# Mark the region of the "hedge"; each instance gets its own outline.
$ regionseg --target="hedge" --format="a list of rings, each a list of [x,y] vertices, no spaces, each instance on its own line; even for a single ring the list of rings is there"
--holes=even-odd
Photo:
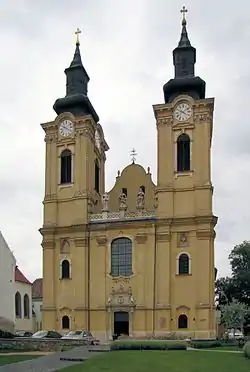
[[[118,340],[111,343],[110,349],[111,351],[130,350],[186,350],[187,346],[186,342],[181,341],[157,340],[146,340],[138,341],[122,340]]]
[[[190,341],[189,344],[190,347],[198,349],[213,348],[221,347],[222,345],[220,341],[214,340],[206,340],[202,341]]]
[[[250,359],[250,341],[248,341],[244,346],[243,350],[244,352],[245,357],[249,359]]]

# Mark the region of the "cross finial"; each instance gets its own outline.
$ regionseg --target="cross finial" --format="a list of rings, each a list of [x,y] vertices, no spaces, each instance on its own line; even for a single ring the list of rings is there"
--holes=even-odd
[[[134,163],[135,163],[136,158],[137,154],[136,150],[133,148],[130,153],[131,159],[133,164]]]
[[[78,28],[77,29],[75,32],[76,38],[76,45],[80,45],[79,36],[79,35],[82,31]]]
[[[182,21],[182,25],[185,25],[186,23],[186,14],[188,11],[185,6],[185,4],[182,9],[180,11],[183,17]]]

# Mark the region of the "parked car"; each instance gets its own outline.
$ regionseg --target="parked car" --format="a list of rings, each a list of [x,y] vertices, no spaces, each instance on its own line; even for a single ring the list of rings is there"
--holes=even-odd
[[[15,337],[30,337],[34,334],[32,332],[24,331],[18,331],[16,332],[15,333]]]
[[[32,338],[41,338],[39,339],[44,338],[55,339],[59,339],[63,336],[61,334],[55,331],[45,330],[41,330],[43,331],[38,331],[32,335]]]
[[[95,338],[92,336],[91,332],[84,330],[77,330],[75,331],[71,331],[62,337],[62,339],[67,340],[86,340],[86,342],[92,345],[96,345],[99,344],[99,341]]]
[[[227,335],[228,339],[243,339],[244,337],[243,333],[241,332],[243,331],[237,330],[228,330]]]
[[[4,331],[5,330],[0,330],[0,338],[6,338],[4,339],[9,338],[13,338],[16,336],[10,332]]]

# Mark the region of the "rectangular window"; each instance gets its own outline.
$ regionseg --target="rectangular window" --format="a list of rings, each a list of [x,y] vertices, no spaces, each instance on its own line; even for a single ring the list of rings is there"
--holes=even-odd
[[[100,170],[97,160],[95,163],[95,189],[97,192],[98,194],[100,191]]]

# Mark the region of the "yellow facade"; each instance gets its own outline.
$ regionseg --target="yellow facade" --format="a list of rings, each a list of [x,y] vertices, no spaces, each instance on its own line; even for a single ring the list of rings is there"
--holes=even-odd
[[[152,183],[150,171],[134,163],[127,166],[117,177],[113,188],[105,194],[105,153],[108,149],[102,128],[90,115],[76,116],[69,112],[60,113],[54,121],[42,125],[45,132],[46,154],[44,221],[41,231],[43,238],[43,328],[62,331],[88,328],[99,339],[109,339],[113,333],[128,333],[133,337],[157,336],[206,338],[215,337],[214,280],[214,230],[217,220],[212,211],[211,149],[214,98],[194,99],[188,94],[180,94],[170,102],[153,106],[156,122],[157,150],[157,184]],[[181,155],[178,143],[181,135],[187,135],[189,139],[188,148],[189,159],[185,169],[178,169]],[[63,152],[70,149],[69,182],[62,182]],[[188,105],[190,114],[188,118],[180,121],[175,113],[181,102]],[[61,134],[60,126],[66,119],[73,124],[73,131],[67,136]]]

